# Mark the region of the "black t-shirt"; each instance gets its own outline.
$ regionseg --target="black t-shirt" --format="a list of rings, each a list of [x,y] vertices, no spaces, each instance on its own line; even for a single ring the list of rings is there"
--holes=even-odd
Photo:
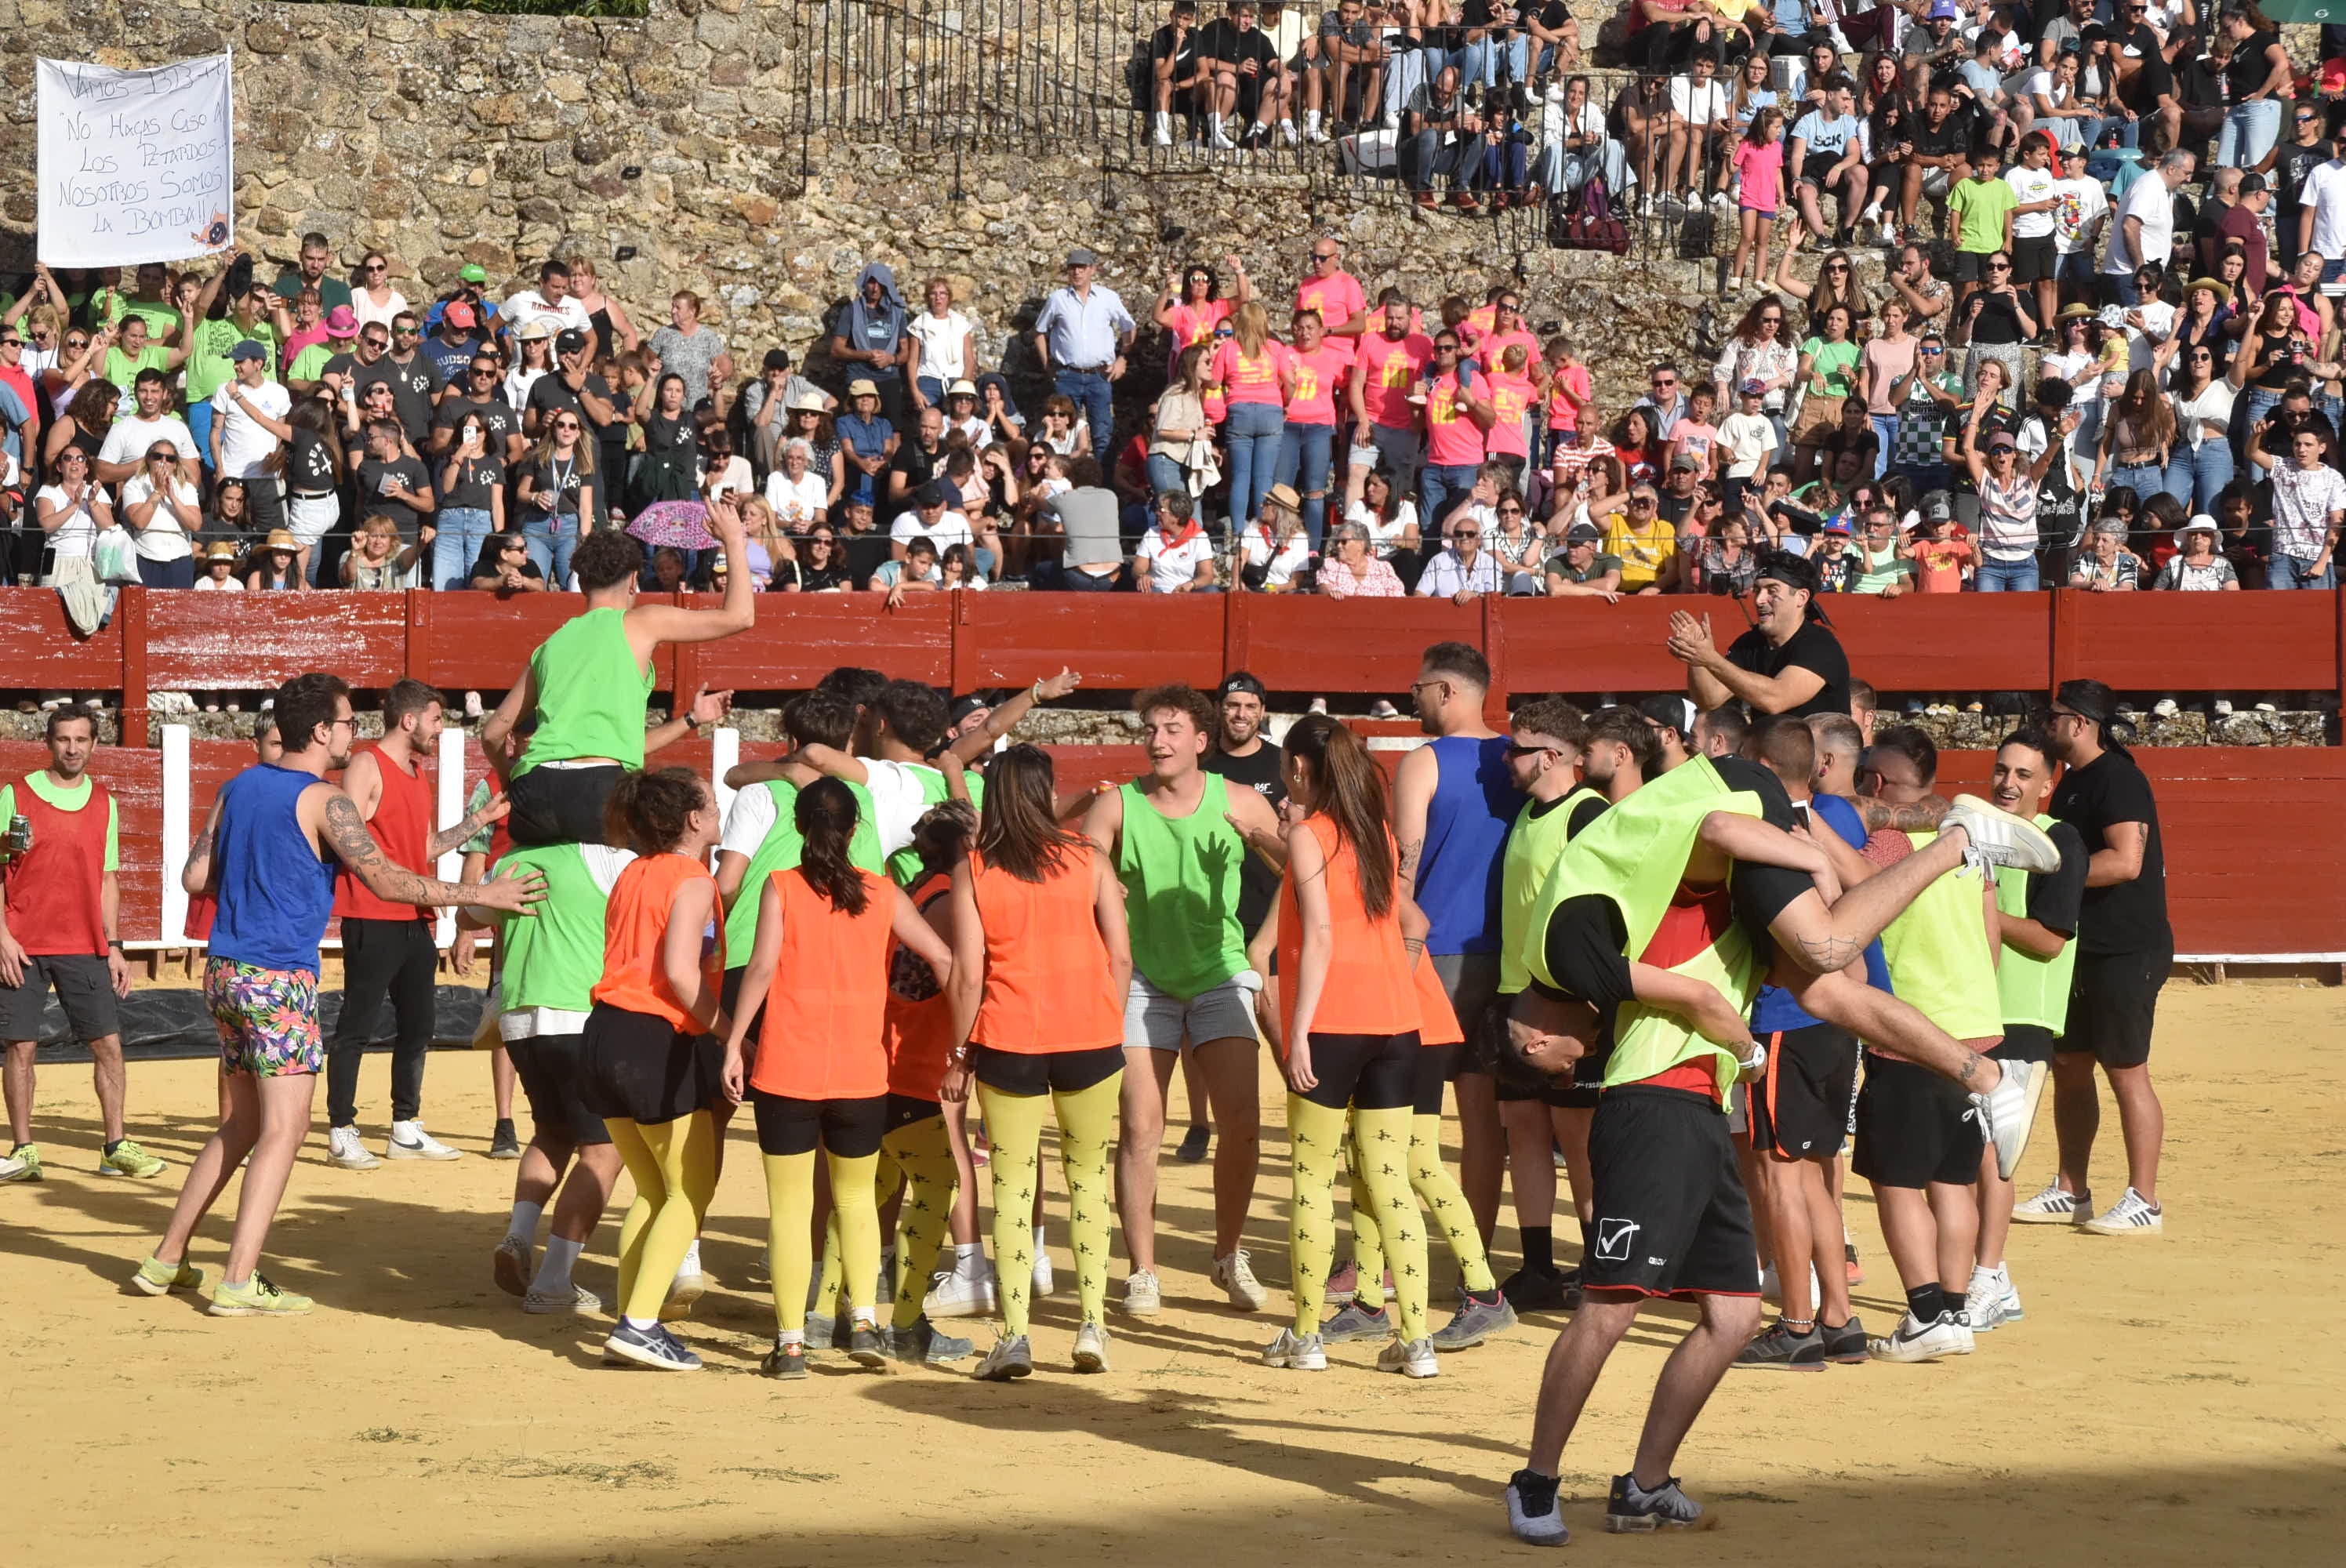
[[[437,406],[433,422],[434,429],[456,430],[467,414],[476,414],[491,438],[487,444],[492,453],[502,456],[505,448],[505,438],[519,432],[520,423],[516,412],[498,396],[478,402],[458,394],[446,398]],[[452,451],[455,441],[452,436],[451,444]]]
[[[2057,820],[2047,831],[2061,854],[2060,870],[2051,874],[2030,874],[2025,891],[2025,914],[2055,933],[2075,938],[2078,929],[2090,856],[2076,826]]]
[[[1544,953],[1555,987],[1534,985],[1546,993],[1584,1001],[1596,1009],[1608,1046],[1616,1009],[1634,1000],[1629,961],[1623,953],[1627,934],[1619,906],[1611,899],[1599,894],[1584,894],[1561,901],[1549,914],[1543,938]]]
[[[1918,117],[1908,124],[1907,137],[1916,157],[1942,158],[1968,153],[1971,149],[1973,123],[1967,115],[1951,112],[1944,122],[1934,130],[1925,118]]]
[[[2133,881],[2082,891],[2077,940],[2083,953],[2109,954],[2172,951],[2173,938],[2167,908],[2162,843],[2154,797],[2147,778],[2129,754],[2113,748],[2085,766],[2066,770],[2047,806],[2051,814],[2075,826],[2089,856],[2111,846],[2108,830],[2118,823],[2147,823],[2147,835],[2141,870]]]
[[[399,526],[402,538],[413,542],[419,524],[432,515],[382,493],[385,480],[391,478],[401,490],[420,493],[431,488],[431,479],[422,461],[403,456],[386,462],[370,456],[361,460],[357,473],[357,516],[350,521],[358,523],[372,515],[389,515]]]
[[[1194,27],[1180,34],[1177,42],[1176,29],[1168,24],[1157,28],[1151,39],[1148,55],[1152,64],[1171,57],[1174,61],[1172,75],[1177,81],[1189,75],[1194,67],[1198,53],[1198,33]]]
[[[335,491],[341,479],[335,470],[333,456],[323,437],[297,426],[293,431],[285,477],[291,492],[313,497]]]
[[[1233,756],[1216,748],[1203,759],[1203,769],[1258,791],[1274,809],[1283,802],[1287,794],[1280,774],[1280,751],[1266,743],[1258,743],[1255,750],[1244,756]],[[1242,930],[1250,942],[1259,931],[1270,908],[1280,876],[1250,850],[1241,865],[1241,886],[1238,912]]]
[[[872,533],[856,534],[842,529],[836,534],[836,552],[842,559],[851,587],[862,589],[883,563],[891,558],[889,535],[875,528]]]
[[[2296,254],[2297,214],[2301,209],[2301,193],[2311,170],[2331,158],[2334,144],[2324,138],[2307,148],[2286,139],[2278,146],[2272,175],[2275,193],[2272,205],[2278,252],[2285,257]]]
[[[884,524],[913,506],[913,498],[922,486],[941,471],[947,453],[942,444],[933,452],[923,450],[917,438],[902,443],[888,463],[888,473],[905,475],[902,498],[884,502],[880,511],[880,521]]]
[[[455,478],[436,499],[443,509],[491,510],[493,494],[501,489],[506,473],[500,454],[493,452],[474,460],[457,459],[454,464]]]
[[[1238,65],[1251,59],[1266,69],[1278,62],[1276,46],[1259,26],[1242,32],[1227,17],[1208,24],[1197,36],[1196,48],[1198,56]],[[1260,72],[1257,80],[1265,79]]]
[[[1576,839],[1604,813],[1610,802],[1600,796],[1588,796],[1577,800],[1566,825],[1567,837]],[[1532,800],[1525,806],[1524,815],[1530,819],[1538,819],[1557,809],[1573,797],[1569,794],[1552,800]]]
[[[1820,624],[1811,614],[1800,629],[1780,647],[1770,643],[1757,627],[1737,638],[1728,650],[1728,659],[1737,667],[1772,678],[1790,667],[1815,671],[1824,684],[1811,698],[1785,711],[1785,716],[1804,718],[1815,714],[1848,714],[1850,673],[1846,655],[1831,629]]]
[[[434,408],[434,402],[444,383],[437,367],[428,356],[416,351],[403,366],[388,354],[377,361],[373,368],[393,388],[398,415],[411,443],[420,447],[429,433]]]
[[[2160,51],[2157,34],[2146,24],[2139,24],[2129,32],[2122,28],[2114,29],[2118,54],[2125,58],[2129,48],[2139,53],[2140,71],[2133,79],[2139,97],[2134,100],[2147,112],[2160,96],[2173,93],[2175,87],[2173,73]]]
[[[2229,102],[2237,104],[2262,87],[2272,69],[2266,52],[2279,44],[2278,34],[2270,31],[2259,31],[2237,45],[2224,72]]]
[[[532,384],[528,396],[528,409],[538,411],[542,421],[558,412],[566,410],[578,414],[585,427],[585,434],[600,443],[607,427],[597,422],[584,408],[577,395],[558,374],[546,374],[538,377]],[[612,397],[610,390],[602,378],[590,372],[584,379],[584,391],[600,399],[609,401]],[[614,403],[614,416],[619,412]]]

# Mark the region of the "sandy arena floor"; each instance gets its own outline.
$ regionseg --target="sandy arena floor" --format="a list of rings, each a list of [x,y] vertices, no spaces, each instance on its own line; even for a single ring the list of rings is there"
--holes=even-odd
[[[1089,1380],[1062,1370],[1075,1321],[1069,1287],[1037,1314],[1037,1376],[1007,1387],[911,1369],[860,1373],[837,1358],[795,1387],[753,1375],[771,1319],[764,1296],[739,1287],[765,1224],[753,1147],[738,1133],[706,1247],[718,1288],[686,1331],[710,1370],[682,1378],[602,1369],[589,1321],[525,1317],[488,1279],[514,1166],[479,1157],[490,1120],[486,1056],[440,1052],[430,1064],[432,1125],[470,1152],[463,1162],[342,1173],[322,1165],[322,1116],[271,1243],[275,1278],[321,1301],[306,1320],[210,1320],[186,1297],[152,1301],[119,1285],[161,1223],[211,1115],[211,1075],[198,1061],[134,1070],[133,1130],[174,1167],[149,1185],[96,1178],[94,1105],[79,1068],[45,1070],[39,1128],[50,1179],[0,1190],[15,1339],[0,1381],[10,1430],[9,1534],[26,1563],[421,1568],[426,1564],[1274,1563],[1537,1558],[1507,1538],[1498,1494],[1519,1458],[1549,1322],[1455,1357],[1426,1385],[1373,1373],[1365,1347],[1338,1347],[1325,1376],[1267,1371],[1254,1357],[1279,1325],[1209,1304],[1207,1167],[1165,1163],[1167,1315],[1146,1326],[1113,1315],[1115,1373]],[[1617,1355],[1565,1461],[1574,1554],[1617,1562],[1818,1564],[2305,1564],[2346,1562],[2346,1349],[2320,1328],[2336,1303],[2346,1157],[2331,1052],[2346,1045],[2346,999],[2337,990],[2175,985],[2167,993],[2157,1058],[2170,1119],[2164,1237],[2133,1241],[2019,1227],[2012,1258],[2030,1314],[1960,1363],[1831,1369],[1823,1377],[1732,1374],[1692,1436],[1680,1468],[1726,1532],[1663,1539],[1607,1537],[1599,1524],[1606,1476],[1625,1465],[1653,1374],[1680,1330],[1675,1308],[1653,1311]],[[1270,1129],[1250,1246],[1266,1281],[1284,1283],[1284,1138]],[[1858,1304],[1885,1329],[1899,1292],[1856,1182],[1852,1227],[1872,1271]],[[600,1230],[580,1278],[608,1295],[616,1221]],[[2021,1183],[2033,1191],[2053,1163],[2049,1105]],[[2119,1188],[2114,1111],[2106,1113],[2096,1187]],[[215,1271],[226,1247],[225,1204],[194,1255]],[[378,1115],[388,1084],[375,1057],[363,1091]],[[1054,1214],[1061,1280],[1073,1275]]]

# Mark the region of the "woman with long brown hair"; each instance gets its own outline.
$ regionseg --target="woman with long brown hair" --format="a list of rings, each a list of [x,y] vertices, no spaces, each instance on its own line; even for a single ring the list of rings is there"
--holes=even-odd
[[[2178,428],[2171,405],[2158,387],[2155,372],[2146,368],[2133,372],[2121,397],[2110,408],[2103,430],[2094,479],[2097,486],[2127,485],[2144,496],[2162,492]]]
[[[1112,1213],[1107,1147],[1117,1130],[1124,1066],[1124,1008],[1132,968],[1122,885],[1109,859],[1056,819],[1053,764],[1039,748],[1021,744],[999,753],[991,766],[974,850],[952,871],[954,965],[947,982],[956,1041],[940,1092],[944,1101],[965,1100],[974,1079],[990,1137],[995,1262],[1004,1333],[976,1369],[980,1380],[1006,1380],[1032,1373],[1027,1301],[1034,1270],[1032,1218],[1045,1110],[1056,1112],[1067,1187],[1080,1314],[1072,1362],[1079,1373],[1108,1370],[1108,1335],[1103,1324]]]
[[[1286,865],[1273,922],[1256,937],[1258,948],[1277,941],[1280,1003],[1262,1013],[1287,1076],[1293,1190],[1290,1232],[1295,1319],[1263,1353],[1266,1365],[1307,1370],[1326,1369],[1320,1313],[1334,1242],[1331,1187],[1346,1164],[1347,1135],[1359,1141],[1361,1172],[1396,1284],[1398,1334],[1380,1350],[1378,1368],[1421,1379],[1438,1374],[1438,1359],[1426,1329],[1426,1241],[1403,1159],[1412,1139],[1422,1018],[1412,966],[1422,956],[1426,921],[1399,887],[1383,779],[1359,737],[1324,715],[1300,719],[1285,737],[1282,769],[1291,808]]]

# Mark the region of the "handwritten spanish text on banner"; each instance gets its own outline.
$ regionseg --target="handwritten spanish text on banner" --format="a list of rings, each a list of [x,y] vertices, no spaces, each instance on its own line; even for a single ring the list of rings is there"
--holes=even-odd
[[[37,63],[38,175],[38,257],[54,267],[94,267],[175,260],[224,250],[233,236],[233,136],[230,57],[224,54],[144,70],[124,70],[86,63],[41,59]]]

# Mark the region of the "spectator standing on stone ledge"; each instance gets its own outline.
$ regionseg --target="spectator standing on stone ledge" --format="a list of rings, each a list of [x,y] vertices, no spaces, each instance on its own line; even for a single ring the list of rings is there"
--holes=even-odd
[[[1035,344],[1043,367],[1053,373],[1055,391],[1076,402],[1092,432],[1095,452],[1113,452],[1112,384],[1123,377],[1137,323],[1115,290],[1095,281],[1098,258],[1086,247],[1070,249],[1066,260],[1066,284],[1052,291],[1035,322]]]
[[[884,262],[871,262],[858,273],[852,294],[836,317],[829,346],[830,355],[853,377],[868,376],[879,389],[882,408],[892,426],[903,423],[903,375],[909,316],[891,268]]]

